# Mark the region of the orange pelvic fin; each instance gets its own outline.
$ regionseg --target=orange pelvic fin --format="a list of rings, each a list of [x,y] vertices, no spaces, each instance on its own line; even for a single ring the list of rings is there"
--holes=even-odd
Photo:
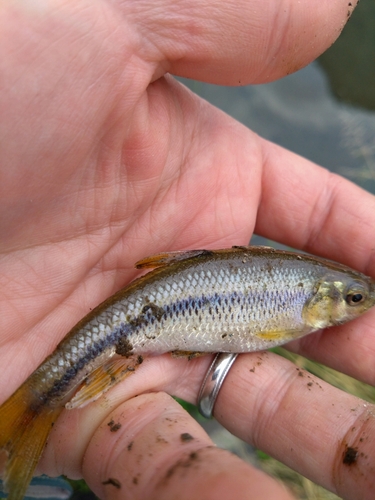
[[[87,377],[79,390],[65,406],[68,409],[72,409],[84,407],[89,403],[98,399],[106,391],[129,375],[133,373],[138,366],[142,363],[143,359],[141,356],[124,358],[109,361],[96,369]]]
[[[3,479],[5,490],[8,494],[8,500],[22,500],[26,492],[28,485],[31,480],[36,466],[43,451],[50,430],[62,409],[62,407],[51,408],[44,404],[38,403],[31,393],[28,381],[26,381],[11,397],[0,406],[0,450],[5,451],[6,457],[5,470],[3,474]]]

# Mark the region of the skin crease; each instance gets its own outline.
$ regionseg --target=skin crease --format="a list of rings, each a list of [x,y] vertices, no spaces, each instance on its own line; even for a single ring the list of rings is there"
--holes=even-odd
[[[220,248],[247,243],[253,231],[303,250],[334,259],[373,276],[374,197],[341,178],[261,138],[189,92],[165,72],[222,84],[234,85],[269,82],[307,65],[333,42],[347,21],[348,2],[340,0],[311,1],[145,2],[90,0],[16,2],[7,0],[0,6],[0,140],[2,161],[0,167],[0,319],[0,395],[6,399],[55,346],[68,330],[91,308],[135,277],[134,262],[150,253],[191,248]],[[229,493],[237,499],[291,499],[292,495],[272,479],[224,451],[213,449],[210,439],[167,394],[174,394],[194,402],[211,357],[189,361],[164,356],[145,360],[138,373],[83,410],[64,412],[53,430],[38,471],[54,475],[62,473],[86,479],[100,498],[192,498],[227,498]],[[230,430],[347,499],[372,499],[374,489],[374,408],[306,374],[299,375],[294,365],[270,353],[241,355],[230,371],[216,403],[215,417]],[[292,349],[374,385],[374,314],[372,310],[361,319],[293,343]],[[346,445],[358,448],[359,458],[351,467],[342,463]],[[112,418],[122,426],[113,434],[107,424]],[[102,483],[115,478],[122,487]],[[182,442],[182,433],[189,433],[194,439]]]

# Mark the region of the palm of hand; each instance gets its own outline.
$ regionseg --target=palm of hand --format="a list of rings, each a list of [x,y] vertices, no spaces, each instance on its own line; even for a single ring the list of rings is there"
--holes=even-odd
[[[8,170],[2,172],[1,195],[4,217],[1,224],[3,258],[0,265],[3,296],[1,352],[8,357],[22,360],[22,368],[15,378],[9,365],[3,380],[10,391],[44,358],[72,325],[91,308],[134,277],[133,262],[142,257],[161,250],[221,246],[247,242],[251,234],[260,191],[261,158],[257,144],[250,141],[244,128],[196,97],[170,78],[163,78],[149,85],[153,67],[130,80],[128,74],[139,70],[137,63],[129,63],[124,72],[117,61],[108,62],[107,52],[114,51],[115,40],[110,40],[97,58],[94,54],[101,35],[94,35],[89,55],[95,60],[74,60],[66,77],[52,73],[48,82],[40,69],[48,55],[41,52],[27,77],[53,96],[48,104],[23,83],[13,89],[19,100],[14,107],[8,104],[9,118],[3,153],[9,164]],[[43,40],[36,39],[29,49],[32,56]],[[27,110],[20,125],[19,113],[22,106]],[[61,61],[56,60],[52,64],[57,74]],[[30,354],[24,363],[24,349]],[[90,87],[91,81],[97,77],[99,81]],[[99,75],[110,73],[105,79]]]

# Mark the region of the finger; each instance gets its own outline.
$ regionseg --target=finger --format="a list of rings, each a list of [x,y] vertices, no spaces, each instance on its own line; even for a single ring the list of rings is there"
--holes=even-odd
[[[115,386],[96,401],[80,409],[63,411],[52,431],[41,461],[41,469],[53,475],[64,474],[72,478],[81,477],[82,471],[82,460],[94,432],[115,408],[119,407],[122,403],[138,396],[146,391],[159,392],[166,388],[168,393],[183,395],[188,401],[195,402],[197,392],[201,381],[211,361],[210,356],[190,360],[179,358],[172,358],[169,354],[155,357],[145,357],[143,362],[134,373],[122,382]]]
[[[345,499],[372,499],[375,486],[375,477],[373,473],[375,465],[375,457],[373,452],[375,444],[375,415],[374,406],[350,395],[344,393],[297,367],[288,361],[271,353],[256,353],[241,356],[237,359],[225,381],[215,405],[214,415],[228,430],[285,463],[297,471]]]
[[[349,18],[356,2],[345,2],[341,0],[303,1],[286,0],[281,3],[276,0],[265,2],[261,0],[219,2],[209,1],[204,3],[186,0],[177,2],[170,1],[142,3],[137,10],[131,3],[131,11],[141,39],[148,41],[147,50],[153,59],[160,61],[159,76],[167,70],[175,74],[216,83],[235,85],[269,81],[293,72],[309,63],[333,43]],[[129,4],[123,2],[122,7],[125,13],[129,8]]]
[[[374,267],[375,246],[374,248],[375,222],[373,215],[375,210],[375,197],[352,183],[324,169],[301,157],[268,142],[264,141],[264,168],[262,184],[262,198],[258,208],[257,220],[255,228],[256,233],[297,248],[341,262],[367,274],[375,276]]]
[[[97,406],[93,412],[100,415],[94,415],[94,421],[101,418],[99,425],[92,425],[92,418],[83,418],[75,430],[87,435],[87,427],[90,427],[90,437],[82,458],[82,473],[95,493],[102,499],[142,499],[147,498],[168,500],[177,498],[181,499],[198,498],[224,500],[231,494],[234,498],[261,500],[265,498],[272,500],[292,500],[292,496],[280,485],[260,471],[245,463],[230,453],[215,447],[210,439],[198,423],[194,420],[169,396],[164,393],[153,393],[133,398],[114,407]],[[54,452],[67,464],[66,456],[71,454],[71,448],[67,449],[65,439],[54,442]]]
[[[306,336],[290,343],[285,347],[289,350],[330,367],[340,372],[373,386],[375,385],[375,368],[374,364],[375,352],[374,331],[375,311],[371,310],[359,320],[354,321],[339,327],[334,327],[322,332]]]
[[[374,246],[375,224],[373,216],[375,209],[375,197],[352,183],[296,155],[270,143],[264,143],[264,170],[262,184],[262,197],[258,209],[255,232],[266,237],[309,252],[342,262],[365,273],[374,276]],[[374,311],[370,311],[361,318],[339,327],[331,328],[319,334],[310,335],[292,343],[290,349],[368,383],[375,384],[375,369],[373,365],[374,344]]]
[[[116,409],[113,418],[123,423],[122,434],[113,437],[109,447],[108,425],[102,425],[96,432],[92,439],[84,457],[83,470],[84,474],[102,498],[124,498],[123,491],[115,490],[99,481],[110,474],[125,480],[125,490],[129,498],[180,499],[200,498],[209,499],[227,499],[229,491],[234,498],[243,499],[292,499],[290,495],[279,485],[258,470],[246,464],[232,454],[214,447],[211,441],[202,429],[180,406],[164,393],[158,393],[135,398]],[[102,450],[100,459],[98,461],[98,450]]]
[[[352,183],[296,155],[270,143],[264,143],[264,170],[262,184],[262,197],[258,209],[255,232],[266,237],[303,250],[339,261],[374,277],[374,246],[375,224],[373,216],[375,209],[375,197]],[[361,318],[339,327],[331,328],[319,334],[310,335],[292,343],[290,349],[370,384],[375,384],[375,370],[373,363],[375,345],[374,340],[374,311],[370,311]]]

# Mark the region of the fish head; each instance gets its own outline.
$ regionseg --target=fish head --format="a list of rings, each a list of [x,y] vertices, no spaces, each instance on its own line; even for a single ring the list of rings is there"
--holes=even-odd
[[[317,281],[311,298],[306,301],[303,310],[303,317],[306,323],[315,330],[325,328],[334,325],[339,325],[358,317],[375,305],[375,281],[368,277],[359,273],[339,272],[333,272],[326,275]]]

